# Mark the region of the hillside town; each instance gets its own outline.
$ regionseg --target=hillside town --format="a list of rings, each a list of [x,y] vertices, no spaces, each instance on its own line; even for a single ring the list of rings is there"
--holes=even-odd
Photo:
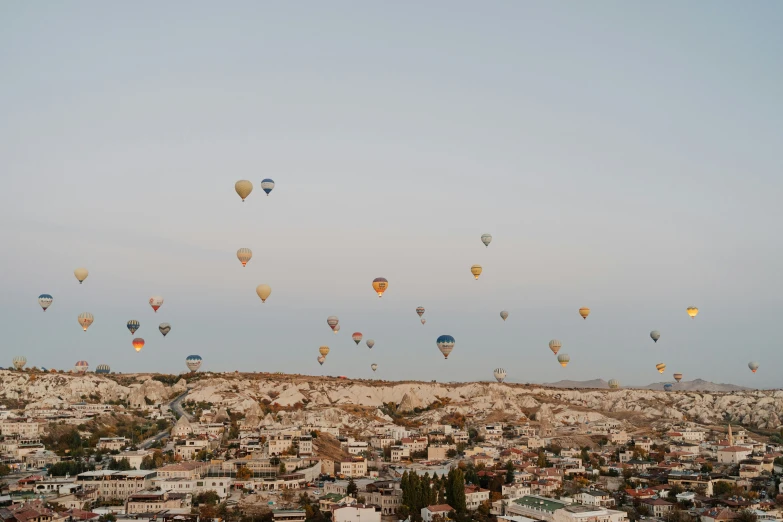
[[[172,376],[151,376],[108,382],[93,376],[59,377],[33,398],[33,384],[5,371],[4,393],[0,406],[0,515],[2,522],[113,521],[333,521],[337,522],[510,520],[520,522],[732,522],[783,521],[783,430],[741,424],[729,418],[725,423],[705,423],[679,416],[600,412],[545,400],[537,394],[536,405],[515,399],[518,408],[478,407],[482,399],[458,407],[445,395],[424,405],[422,387],[407,389],[403,396],[372,409],[350,401],[328,406],[317,404],[315,391],[292,402],[305,388],[284,377],[268,377],[264,394],[251,399],[231,379],[186,381]],[[590,393],[550,390],[551,394]],[[86,388],[104,391],[87,395]]]

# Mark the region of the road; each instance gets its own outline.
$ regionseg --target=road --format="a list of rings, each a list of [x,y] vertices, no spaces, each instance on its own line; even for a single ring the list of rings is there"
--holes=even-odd
[[[188,391],[186,391],[178,396],[168,404],[169,408],[179,416],[185,415],[191,421],[191,417],[182,409],[181,404],[182,400],[188,395]],[[154,436],[146,440],[140,444],[140,449],[147,449],[155,443],[165,438],[169,435],[169,430],[167,429],[160,432]]]

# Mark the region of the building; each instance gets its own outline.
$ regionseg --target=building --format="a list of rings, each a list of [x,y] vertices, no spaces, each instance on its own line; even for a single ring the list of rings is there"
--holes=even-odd
[[[362,494],[365,498],[367,505],[375,505],[381,507],[381,515],[394,515],[402,503],[402,493],[399,482],[395,481],[378,481],[367,485],[366,492]]]
[[[290,450],[293,446],[293,438],[289,436],[277,436],[269,439],[267,443],[268,445],[268,455],[272,456],[275,455],[281,455],[285,453]]]
[[[190,507],[191,503],[191,494],[184,494],[170,493],[166,491],[140,491],[129,495],[125,503],[125,508],[126,514],[150,513],[162,510],[180,509]]]
[[[7,420],[1,423],[0,424],[0,435],[7,436],[16,435],[20,437],[31,438],[37,438],[42,434],[41,423],[35,421],[29,420]]]
[[[298,456],[309,456],[313,454],[313,449],[312,436],[308,435],[300,436],[298,440]]]
[[[347,477],[351,477],[355,478],[367,476],[367,463],[362,457],[355,457],[351,459],[344,459],[340,461],[339,466],[340,470],[339,473]]]
[[[566,502],[536,495],[527,495],[509,502],[506,508],[506,515],[517,515],[547,522],[554,522],[554,517],[555,511],[562,509],[570,504]]]
[[[484,502],[489,500],[490,491],[487,489],[483,489],[477,486],[470,485],[466,485],[464,489],[465,492],[466,506],[468,510],[473,511],[477,509]]]
[[[442,504],[440,505],[431,505],[421,509],[421,516],[424,522],[444,521],[448,519],[448,513],[454,510],[449,504]]]
[[[222,499],[227,498],[230,494],[230,488],[233,483],[233,479],[229,477],[211,477],[191,479],[187,478],[158,478],[153,479],[153,485],[160,488],[163,491],[167,491],[173,493],[186,493],[191,495],[209,491],[214,491]]]
[[[375,508],[362,505],[355,505],[351,506],[341,506],[332,508],[332,522],[381,522],[381,512],[375,510]]]
[[[729,446],[727,447],[718,449],[717,454],[718,463],[727,464],[737,464],[746,459],[752,454],[752,449],[740,446]]]
[[[639,504],[647,507],[651,516],[658,517],[664,517],[667,513],[673,509],[673,504],[669,502],[665,501],[661,499],[642,499]]]
[[[560,509],[556,510],[554,514],[554,522],[628,522],[627,515],[624,511],[615,511],[593,506],[579,505],[570,505]]]
[[[127,471],[121,471],[101,470],[99,471],[91,471],[79,474],[76,479],[77,483],[81,485],[85,488],[94,488],[98,490],[98,495],[100,499],[111,499],[124,500],[134,493],[149,489],[152,485],[152,481],[156,476],[155,470]]]
[[[42,469],[46,467],[60,462],[60,457],[55,453],[48,450],[40,449],[40,450],[29,453],[23,458],[28,468],[37,469]]]
[[[417,452],[421,452],[425,451],[428,445],[428,441],[427,437],[417,437],[413,438],[407,437],[401,440],[401,445],[408,448],[409,452],[412,454]]]
[[[615,504],[615,500],[608,492],[595,489],[583,489],[575,496],[575,500],[579,503],[586,506],[605,507],[613,507]]]
[[[273,511],[273,520],[276,522],[305,522],[306,518],[306,514],[305,510],[293,509],[277,509]]]
[[[131,468],[136,469],[140,469],[142,462],[145,458],[154,454],[154,450],[139,450],[137,451],[132,451],[124,452],[114,456],[113,458],[118,461],[125,459],[127,460]]]
[[[157,478],[167,479],[170,478],[175,478],[196,479],[206,474],[209,468],[209,463],[205,462],[184,462],[176,464],[171,464],[163,467],[156,470],[157,474]]]
[[[427,460],[431,461],[440,460],[446,460],[448,451],[452,448],[448,445],[430,445],[427,449]]]
[[[391,454],[390,458],[391,462],[399,462],[410,457],[410,453],[409,448],[402,446],[391,446]]]
[[[172,427],[171,436],[175,439],[186,438],[193,433],[193,429],[190,423],[184,414],[177,422],[173,428]]]
[[[175,447],[175,455],[179,456],[183,460],[193,460],[196,455],[202,450],[206,451],[209,447],[209,441],[205,439],[187,439],[182,443],[178,443]]]
[[[96,448],[100,450],[113,451],[119,451],[130,444],[130,442],[127,438],[123,437],[111,437],[107,438],[100,438],[98,444],[97,442]]]

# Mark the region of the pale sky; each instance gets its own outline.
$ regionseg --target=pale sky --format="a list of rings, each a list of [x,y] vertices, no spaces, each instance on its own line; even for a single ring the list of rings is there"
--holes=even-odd
[[[623,384],[648,384],[673,374],[757,387],[783,387],[783,352],[780,339],[783,112],[783,4],[774,0],[750,2],[494,1],[367,2],[147,1],[128,3],[83,0],[71,3],[6,1],[0,4],[0,220],[3,334],[2,367],[23,353],[31,365],[69,369],[79,358],[120,371],[180,372],[189,353],[204,357],[203,370],[275,371],[371,377],[370,363],[378,363],[377,379],[487,380],[502,366],[511,382],[546,382],[564,379],[618,378]],[[148,345],[137,355],[124,323],[135,318]],[[438,351],[434,340],[446,332],[458,341],[447,362]],[[563,370],[546,345],[559,338],[572,363]],[[243,205],[233,189],[238,179],[250,179],[256,188]],[[386,276],[391,287],[380,301],[373,293],[371,280]],[[75,320],[83,310],[95,314],[95,324],[84,334]],[[234,254],[239,247],[250,247],[255,255],[244,270]],[[356,329],[377,342],[373,351],[349,339]],[[260,282],[274,289],[264,305],[254,292]],[[55,303],[43,314],[35,299],[46,291]],[[328,315],[339,315],[342,330],[335,336],[325,322]],[[278,183],[269,198],[258,187],[266,176]],[[157,315],[146,302],[153,293],[166,299]],[[71,273],[80,265],[91,274],[81,287]],[[322,343],[332,348],[323,368],[315,361]],[[485,268],[479,282],[468,271],[476,262]],[[156,328],[164,320],[173,326],[165,340]],[[485,231],[495,236],[489,249],[479,241]],[[414,311],[419,304],[427,309],[423,327]],[[587,322],[577,315],[582,305],[593,309]],[[688,305],[701,308],[695,321],[686,315]],[[656,346],[648,336],[654,328],[663,334]],[[751,359],[761,364],[755,376],[746,367]],[[663,377],[653,368],[658,361],[668,364]]]

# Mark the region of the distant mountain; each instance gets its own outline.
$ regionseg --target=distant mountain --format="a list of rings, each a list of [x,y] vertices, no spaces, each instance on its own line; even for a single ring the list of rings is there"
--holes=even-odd
[[[552,383],[545,383],[542,385],[557,388],[585,388],[608,389],[608,382],[601,379],[592,379],[594,380],[579,381],[563,380]]]
[[[673,391],[687,391],[720,392],[743,391],[751,389],[731,384],[721,383],[715,383],[701,379],[696,379],[691,381],[684,381],[677,383],[674,381],[665,381],[674,384]],[[601,379],[595,379],[582,381],[564,380],[551,383],[543,383],[544,386],[556,388],[595,389],[609,389],[608,382]],[[663,390],[665,382],[660,382],[642,386],[636,386],[630,385],[621,387],[635,389]]]
[[[690,381],[681,381],[679,384],[674,381],[666,381],[674,384],[673,391],[694,391],[717,392],[725,392],[750,390],[750,388],[724,383],[715,383],[701,379],[695,379]],[[660,382],[641,387],[640,389],[663,390],[664,382]]]

